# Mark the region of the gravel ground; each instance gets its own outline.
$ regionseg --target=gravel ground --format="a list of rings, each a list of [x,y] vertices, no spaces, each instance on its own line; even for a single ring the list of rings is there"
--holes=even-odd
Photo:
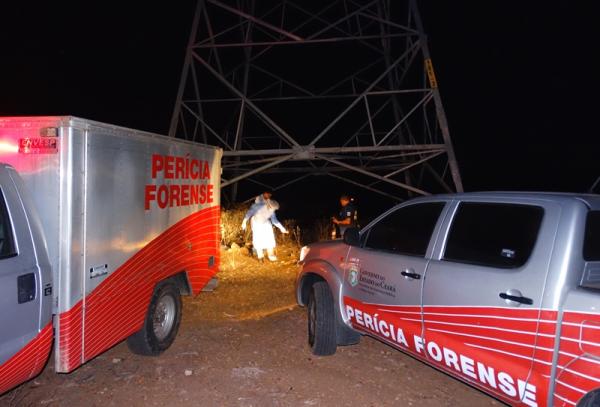
[[[498,401],[375,340],[363,336],[360,345],[341,348],[331,357],[314,357],[306,345],[306,311],[295,306],[293,283],[296,271],[294,250],[280,250],[278,263],[262,265],[247,256],[242,250],[227,250],[223,255],[219,286],[215,291],[184,300],[184,315],[179,335],[172,347],[159,357],[143,357],[131,354],[123,342],[70,374],[54,374],[51,362],[37,378],[0,397],[0,406],[279,406],[479,406],[502,405]]]

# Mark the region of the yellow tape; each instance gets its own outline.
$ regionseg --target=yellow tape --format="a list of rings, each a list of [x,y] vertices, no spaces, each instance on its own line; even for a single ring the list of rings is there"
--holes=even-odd
[[[426,59],[425,60],[425,68],[427,72],[428,77],[431,88],[435,88],[434,89],[438,87],[437,78],[436,80],[435,73],[433,67],[432,62],[430,58]]]

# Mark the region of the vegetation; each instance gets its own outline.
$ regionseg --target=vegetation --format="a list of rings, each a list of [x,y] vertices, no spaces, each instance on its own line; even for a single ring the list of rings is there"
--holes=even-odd
[[[330,238],[331,226],[329,219],[317,219],[311,224],[307,225],[305,224],[301,225],[294,220],[282,220],[283,224],[289,232],[289,234],[282,234],[275,230],[276,241],[279,246],[292,247],[298,248],[306,244],[322,240],[326,240]],[[250,227],[249,226],[245,232],[240,228],[245,214],[249,205],[238,205],[229,209],[223,208],[221,214],[221,245],[228,247],[236,246],[251,248],[251,243],[252,239]]]

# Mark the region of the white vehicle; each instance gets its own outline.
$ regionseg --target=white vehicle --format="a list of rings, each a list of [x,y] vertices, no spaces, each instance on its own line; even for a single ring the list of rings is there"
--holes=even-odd
[[[167,348],[175,338],[181,318],[181,295],[197,295],[217,272],[219,263],[220,177],[221,149],[72,117],[0,118],[0,311],[0,394],[37,375],[46,363],[53,344],[56,372],[69,372],[126,338],[131,351],[154,356]]]
[[[342,240],[317,243],[302,249],[303,268],[297,278],[297,300],[302,305],[307,305],[309,321],[308,338],[313,354],[324,355],[335,353],[337,346],[358,343],[361,334],[372,336],[511,405],[532,407],[557,406],[599,407],[600,400],[600,195],[512,192],[489,192],[424,197],[402,203],[383,214],[360,231],[349,229]]]

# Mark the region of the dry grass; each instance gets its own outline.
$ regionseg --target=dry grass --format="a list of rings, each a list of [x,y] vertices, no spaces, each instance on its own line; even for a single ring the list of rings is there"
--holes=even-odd
[[[308,243],[325,240],[329,240],[331,236],[332,227],[332,223],[330,219],[326,218],[320,218],[322,219],[317,219],[311,227],[308,227],[305,233],[305,241]]]
[[[221,214],[221,244],[230,247],[234,243],[241,246],[244,245],[244,241],[249,241],[248,236],[250,233],[248,228],[246,232],[242,231],[241,225],[245,214],[248,208],[240,205],[228,210],[222,209]]]
[[[277,244],[276,253],[279,261],[260,263],[252,253],[252,237],[250,227],[244,233],[241,228],[243,218],[249,205],[240,205],[231,209],[223,209],[221,215],[221,252],[220,269],[218,275],[219,285],[214,292],[205,293],[195,298],[188,298],[184,300],[188,308],[186,318],[193,320],[216,320],[229,319],[234,320],[257,319],[296,306],[294,283],[299,267],[297,263],[301,245],[307,234],[294,220],[287,220],[282,222],[290,234],[282,234],[275,229]],[[323,227],[315,228],[319,232]]]
[[[220,267],[218,275],[219,284],[215,291],[202,294],[196,297],[185,297],[184,301],[186,305],[186,318],[194,321],[207,320],[215,321],[224,319],[237,320],[258,319],[296,306],[294,283],[299,268],[297,264],[298,258],[298,245],[280,245],[277,249],[278,261],[261,263],[244,247],[239,248],[235,246],[231,248],[222,247]]]
[[[223,209],[221,213],[221,244],[230,248],[234,243],[239,246],[251,247],[252,236],[250,227],[244,232],[241,227],[244,216],[248,208],[248,205],[240,205],[228,210]],[[290,234],[283,234],[276,230],[275,233],[277,244],[281,246],[295,246],[300,247],[303,241],[302,230],[294,220],[285,220],[282,223]]]

